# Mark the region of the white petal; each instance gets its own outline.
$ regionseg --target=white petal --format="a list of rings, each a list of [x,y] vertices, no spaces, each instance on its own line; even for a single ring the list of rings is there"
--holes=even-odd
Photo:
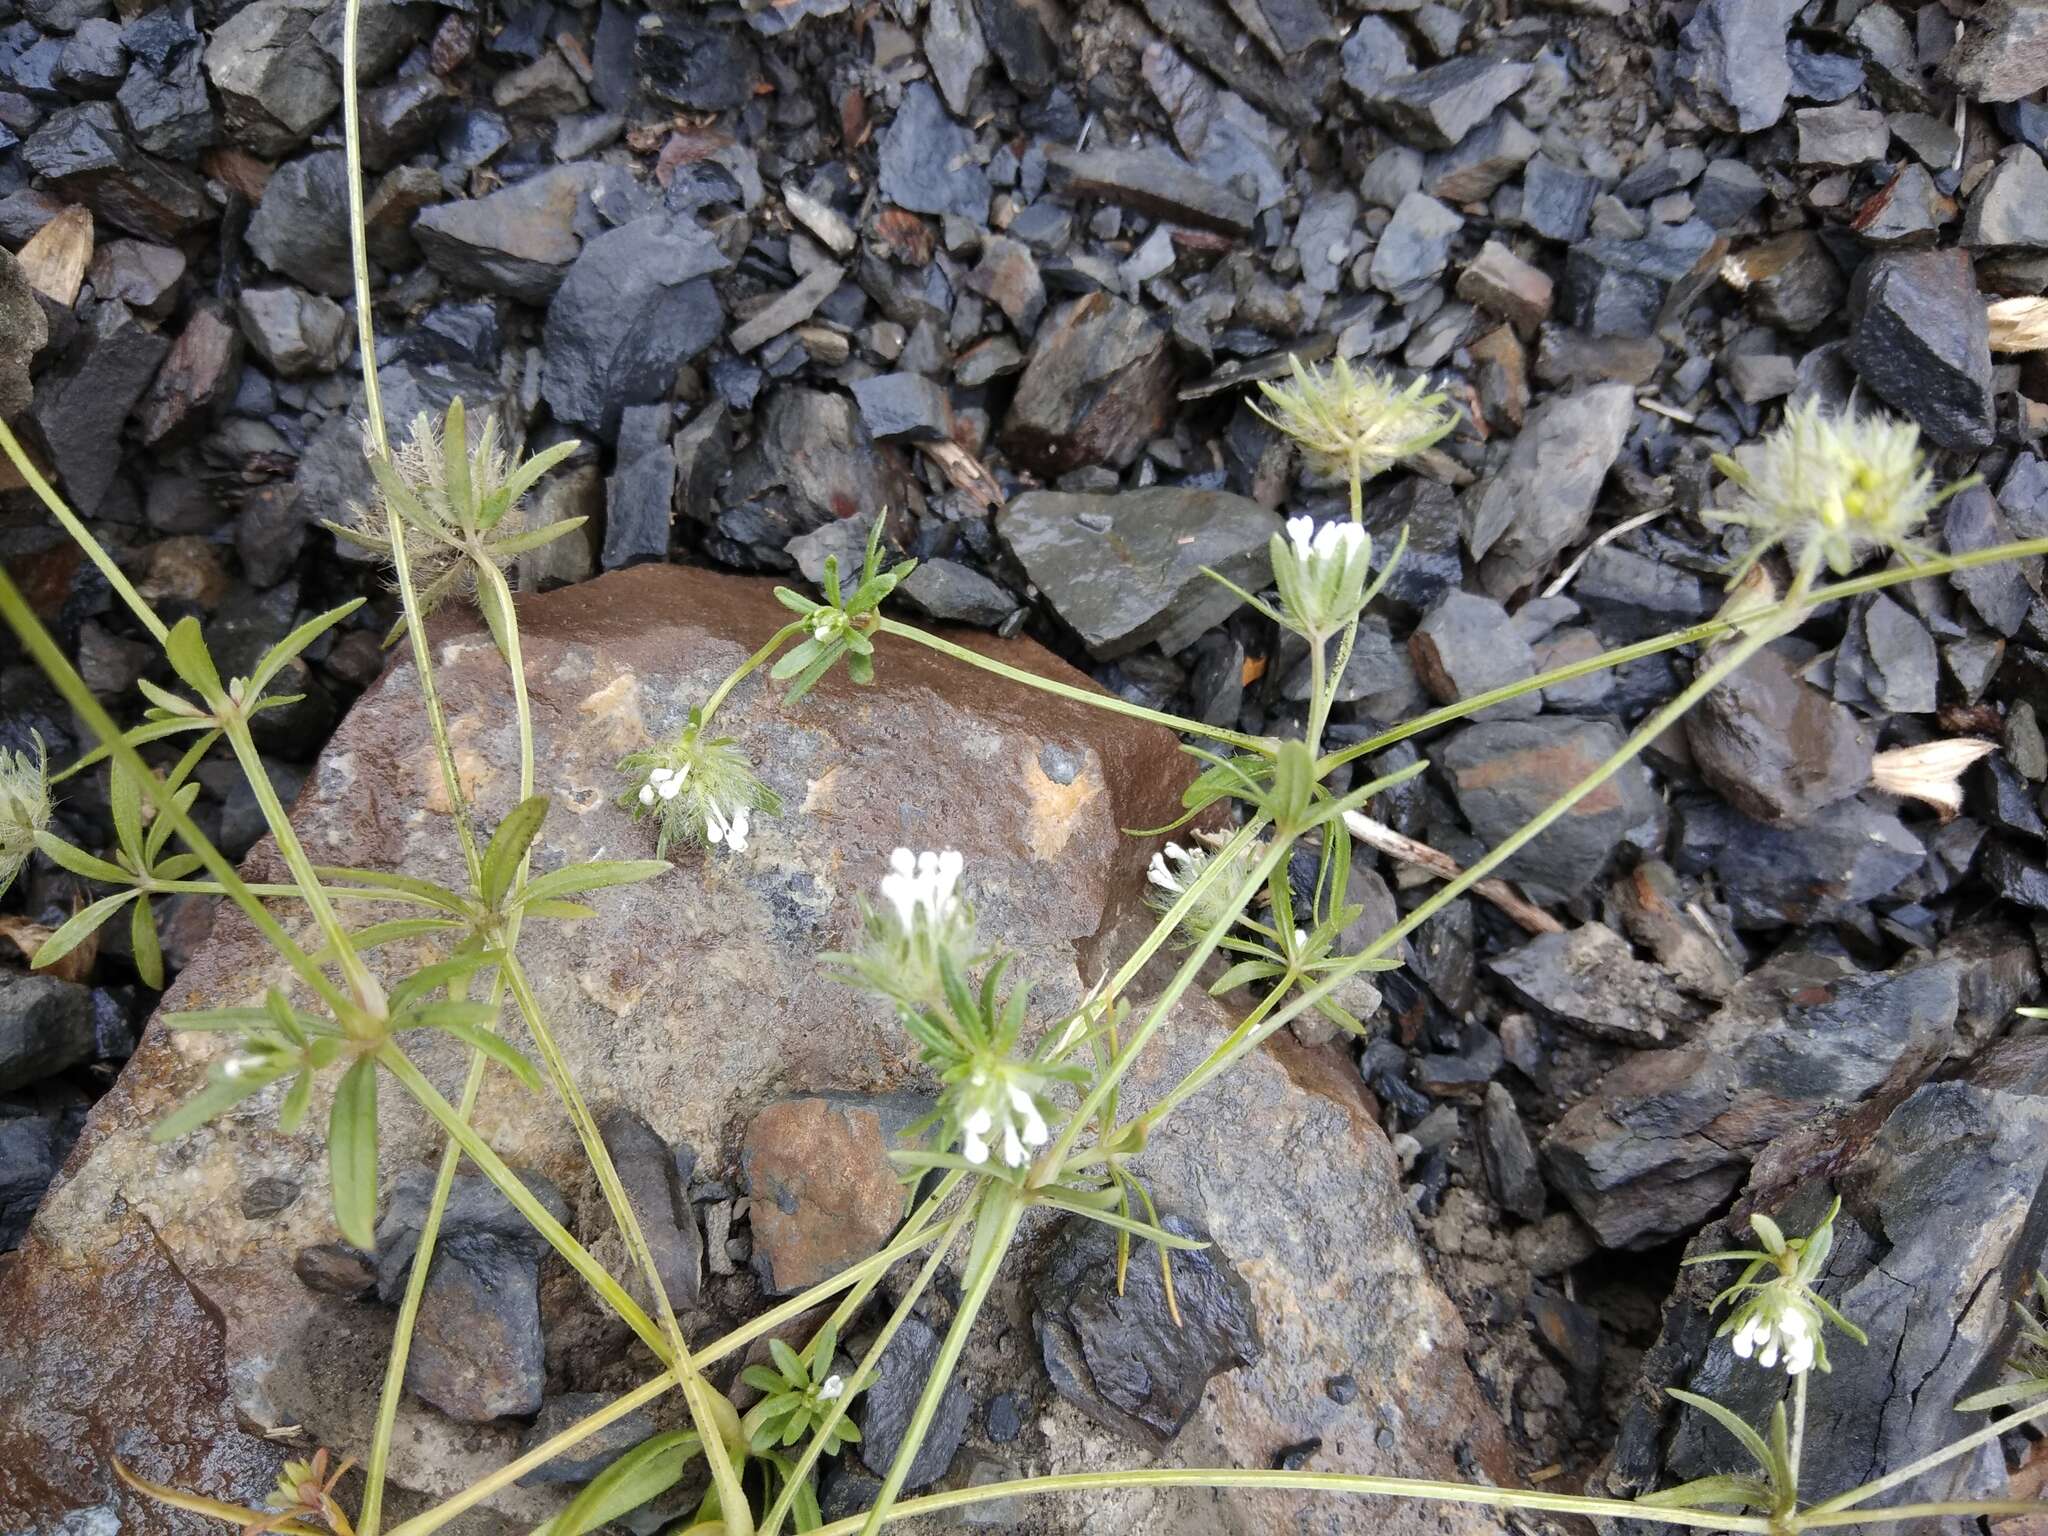
[[[988,1162],[989,1148],[987,1142],[977,1135],[970,1133],[964,1139],[962,1148],[963,1156],[972,1164],[979,1165]]]
[[[984,1106],[975,1110],[962,1121],[962,1130],[971,1136],[986,1137],[993,1127],[993,1114]]]
[[[1788,1348],[1786,1366],[1789,1373],[1793,1375],[1803,1374],[1811,1368],[1815,1360],[1816,1346],[1814,1338],[1809,1334],[1803,1334],[1792,1339]]]
[[[1018,1136],[1015,1126],[1005,1126],[1003,1134],[1004,1163],[1013,1168],[1022,1167],[1028,1160],[1028,1155]]]
[[[656,797],[655,791],[651,784],[643,784],[640,788],[638,796],[639,803],[645,806],[653,805]]]
[[[915,873],[915,859],[913,853],[907,848],[898,847],[891,852],[890,859],[891,868],[900,875],[909,876]]]
[[[844,1382],[842,1377],[836,1373],[828,1376],[819,1388],[818,1397],[823,1401],[835,1401],[844,1393]]]

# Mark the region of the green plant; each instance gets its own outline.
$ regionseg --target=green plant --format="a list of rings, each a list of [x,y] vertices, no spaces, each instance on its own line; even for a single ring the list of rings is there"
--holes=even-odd
[[[1906,430],[1794,413],[1756,471],[1730,470],[1751,501],[1740,516],[1756,533],[1745,568],[1776,546],[1792,556],[1783,595],[1745,584],[1716,619],[1433,711],[1336,752],[1324,750],[1328,717],[1361,617],[1386,575],[1360,525],[1364,479],[1450,430],[1441,400],[1339,367],[1267,392],[1276,423],[1351,491],[1350,521],[1296,520],[1272,544],[1277,597],[1243,597],[1311,642],[1312,692],[1302,737],[1281,740],[1214,728],[1015,669],[881,612],[909,566],[883,570],[879,523],[851,593],[829,566],[823,601],[779,593],[796,617],[718,686],[668,746],[624,760],[624,803],[656,821],[655,858],[574,865],[533,877],[528,856],[546,820],[508,558],[574,526],[525,527],[520,499],[572,445],[521,462],[499,452],[495,420],[475,433],[459,402],[395,451],[386,438],[375,373],[354,85],[358,14],[351,2],[344,24],[344,112],[368,454],[381,496],[349,533],[388,558],[466,878],[460,890],[404,874],[312,864],[266,777],[248,726],[281,668],[355,605],[322,615],[283,640],[249,675],[223,684],[196,621],[165,625],[0,427],[0,447],[164,651],[185,692],[153,688],[144,721],[125,733],[107,715],[1,571],[0,614],[100,741],[76,768],[108,764],[120,847],[108,861],[50,835],[42,764],[0,762],[0,872],[12,875],[28,840],[82,877],[119,887],[49,941],[47,960],[132,901],[140,959],[153,895],[204,890],[235,901],[294,974],[260,1004],[181,1015],[173,1025],[231,1036],[206,1088],[158,1129],[174,1136],[287,1077],[280,1118],[296,1125],[323,1074],[337,1075],[327,1130],[336,1225],[352,1242],[372,1242],[378,1182],[376,1098],[387,1079],[437,1123],[448,1140],[399,1312],[357,1517],[345,1514],[323,1461],[291,1465],[271,1511],[252,1511],[129,1478],[153,1498],[261,1530],[381,1536],[391,1443],[420,1296],[458,1163],[471,1160],[653,1354],[661,1368],[642,1385],[387,1535],[426,1536],[572,1444],[672,1390],[682,1397],[690,1425],[654,1436],[612,1464],[545,1527],[545,1536],[576,1536],[669,1491],[701,1457],[711,1484],[690,1528],[736,1536],[796,1529],[871,1533],[893,1519],[1007,1497],[1118,1487],[1287,1488],[1626,1518],[1705,1529],[1776,1533],[2035,1507],[1996,1501],[1866,1509],[1867,1500],[2048,1410],[2030,1391],[1998,1399],[2024,1406],[1924,1460],[1822,1504],[1800,1507],[1797,1489],[1808,1366],[1826,1367],[1823,1324],[1858,1335],[1814,1290],[1830,1227],[1790,1240],[1762,1216],[1741,1277],[1723,1295],[1734,1349],[1791,1373],[1795,1405],[1760,1433],[1718,1404],[1687,1396],[1752,1451],[1757,1473],[1623,1501],[1406,1478],[1228,1469],[1105,1471],[900,1498],[904,1479],[1024,1217],[1036,1207],[1114,1231],[1120,1272],[1134,1242],[1154,1246],[1171,1297],[1171,1254],[1198,1245],[1162,1224],[1138,1167],[1151,1132],[1281,1027],[1312,1012],[1359,1030],[1350,1000],[1364,974],[1395,964],[1401,940],[1607,781],[1757,651],[1822,605],[1902,581],[2048,551],[2048,540],[2018,543],[1817,587],[1824,566],[1844,575],[1870,550],[1921,555],[1911,536],[1936,498]],[[746,850],[751,817],[780,811],[734,738],[710,735],[722,703],[760,667],[797,701],[843,659],[854,683],[871,682],[886,642],[914,644],[1036,688],[1193,737],[1201,769],[1182,798],[1188,816],[1234,801],[1237,825],[1205,846],[1170,845],[1150,874],[1159,922],[1075,1011],[1038,1020],[1026,987],[1005,988],[1008,958],[977,933],[958,855],[898,850],[853,952],[825,958],[841,979],[885,998],[943,1089],[924,1142],[896,1154],[913,1184],[933,1181],[884,1250],[692,1351],[683,1336],[630,1203],[518,957],[524,924],[589,916],[577,894],[666,876],[675,844]],[[1356,954],[1338,954],[1336,938],[1358,914],[1347,902],[1351,815],[1422,764],[1339,794],[1332,777],[1352,761],[1525,692],[1680,646],[1704,646],[1694,677],[1606,762]],[[494,1065],[560,1101],[656,1315],[549,1214],[469,1123],[484,1072]],[[862,1516],[825,1525],[813,1490],[818,1460],[858,1437],[845,1412],[926,1289],[958,1252],[961,1295],[880,1495]],[[519,791],[510,806],[473,804],[455,764],[422,620],[441,598],[473,599],[505,664],[518,725]],[[249,886],[191,822],[192,770],[223,743],[244,770],[291,880]],[[1261,988],[1257,1002],[1203,1062],[1147,1104],[1125,1102],[1129,1069],[1194,985]],[[418,1028],[451,1033],[472,1051],[460,1102],[450,1104],[410,1060],[401,1037]],[[920,1254],[923,1261],[857,1364],[839,1369],[837,1343],[893,1264]],[[764,1397],[743,1417],[706,1372],[766,1338],[773,1362],[741,1373]],[[387,983],[364,957],[397,938],[438,940],[444,957]],[[1171,980],[1142,1006],[1130,995],[1146,965],[1171,944],[1178,958]],[[412,914],[350,929],[340,907],[361,899],[404,905]],[[301,905],[320,935],[309,953],[265,903]],[[1305,902],[1287,880],[1295,848],[1313,848],[1318,876]],[[195,740],[163,775],[140,749],[181,734]],[[508,997],[538,1063],[499,1033]],[[801,1348],[780,1335],[824,1307]]]

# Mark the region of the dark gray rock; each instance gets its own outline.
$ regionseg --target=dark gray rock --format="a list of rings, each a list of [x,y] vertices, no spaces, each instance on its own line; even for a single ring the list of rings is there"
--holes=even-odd
[[[1745,978],[1696,1040],[1675,1049],[1637,1054],[1612,1071],[1558,1120],[1541,1145],[1544,1171],[1607,1248],[1646,1246],[1691,1228],[1727,1201],[1762,1148],[1778,1136],[1809,1124],[1819,1113],[1908,1089],[1943,1060],[1952,1038],[1960,998],[1957,967],[1941,962],[1866,974],[1838,957],[1787,950]]]
[[[1802,679],[1801,673],[1813,658],[1815,648],[1795,640],[1780,640],[1762,651],[1700,702],[1685,718],[1685,738],[1702,776],[1745,816],[1775,825],[1797,825],[1811,820],[1823,809],[1859,792],[1869,782],[1872,752],[1871,736],[1854,714]]]
[[[153,320],[163,320],[174,309],[187,264],[183,253],[175,248],[129,239],[117,239],[97,245],[87,275],[97,297],[115,299]]]
[[[95,1048],[92,1001],[88,987],[49,975],[15,976],[0,987],[0,1093],[19,1089],[93,1058]]]
[[[1597,178],[1558,165],[1546,155],[1538,154],[1527,163],[1522,186],[1521,220],[1526,227],[1548,239],[1566,242],[1577,241],[1585,235],[1593,202],[1601,191]]]
[[[2048,13],[2030,0],[1990,0],[1971,14],[1969,25],[1942,63],[1942,74],[1968,95],[1982,102],[2016,102],[2048,86]]]
[[[1687,803],[1678,821],[1682,844],[1677,861],[1681,874],[1712,872],[1737,928],[1759,929],[1832,923],[1892,890],[1921,867],[1927,851],[1892,810],[1861,796],[1834,804],[1798,828],[1778,828],[1752,820],[1718,801]]]
[[[422,1297],[406,1379],[408,1389],[459,1422],[479,1423],[510,1414],[530,1415],[542,1409],[545,1374],[539,1307],[539,1264],[548,1246],[495,1187],[481,1175],[458,1174],[453,1184]],[[376,1292],[387,1304],[399,1298],[415,1254],[435,1176],[427,1169],[407,1169],[393,1179],[377,1229]],[[535,1174],[520,1174],[523,1182],[559,1222],[570,1219],[566,1204],[552,1184]]]
[[[0,420],[11,421],[27,407],[31,399],[30,362],[48,342],[48,322],[29,281],[12,254],[0,249]]]
[[[327,9],[326,0],[253,0],[216,27],[204,55],[205,69],[221,99],[230,136],[260,156],[277,159],[304,142],[341,101],[337,71],[314,28]]]
[[[97,304],[57,364],[42,373],[27,418],[55,464],[62,489],[77,512],[89,514],[98,508],[120,470],[120,454],[116,451],[126,419],[171,349],[168,341],[115,300]]]
[[[273,172],[246,231],[250,247],[265,265],[307,288],[334,297],[346,296],[352,288],[352,266],[346,217],[336,216],[348,207],[346,157],[341,151],[324,151],[286,162]]]
[[[1733,227],[1762,203],[1767,192],[1759,174],[1744,161],[1725,157],[1711,161],[1706,167],[1693,191],[1694,209],[1697,216],[1715,229],[1725,231]]]
[[[1047,148],[1047,164],[1052,188],[1072,198],[1099,198],[1167,220],[1240,236],[1250,233],[1256,210],[1251,203],[1164,151],[1107,149],[1081,152],[1054,145]]]
[[[671,1305],[679,1311],[696,1303],[702,1287],[703,1242],[674,1152],[638,1114],[623,1106],[613,1106],[599,1115],[598,1128],[647,1243]],[[674,466],[663,436],[659,454]]]
[[[886,1474],[905,1441],[914,1409],[937,1364],[943,1341],[937,1331],[913,1312],[907,1317],[875,1366],[874,1380],[859,1400],[861,1439],[858,1443],[860,1459],[879,1474]],[[927,1486],[945,1475],[963,1438],[973,1409],[973,1401],[956,1375],[940,1399],[939,1407],[909,1468],[903,1487],[914,1490]]]
[[[1574,245],[1566,260],[1560,308],[1573,325],[1592,336],[1647,337],[1676,314],[1714,277],[1722,246],[1714,231],[1701,220],[1674,226],[1661,226],[1639,239],[1593,239]]]
[[[2014,636],[2036,596],[2040,578],[2039,560],[2016,562],[2008,561],[1952,572],[1948,579],[1986,626],[2004,637]],[[1959,553],[1995,547],[2018,537],[1993,494],[1979,485],[1950,498],[1942,514],[1942,540],[1949,553]]]
[[[1767,324],[1802,334],[1840,315],[1846,286],[1841,270],[1818,235],[1810,231],[1795,231],[1748,249],[1733,259],[1744,280],[1744,293],[1757,316]]]
[[[335,370],[347,350],[349,338],[347,314],[335,301],[288,287],[263,288],[247,287],[237,297],[237,315],[242,335],[279,377],[292,378]]]
[[[935,620],[993,629],[1018,610],[1020,602],[1014,594],[973,567],[953,560],[938,558],[921,561],[898,590]]]
[[[1003,423],[1001,444],[1015,462],[1048,479],[1084,465],[1128,466],[1163,425],[1172,402],[1173,360],[1165,328],[1143,309],[1100,291],[1073,301],[1052,313],[1041,327]]]
[[[1487,592],[1502,599],[1524,585],[1585,531],[1605,476],[1619,455],[1635,410],[1633,392],[1628,385],[1615,383],[1554,395],[1531,412],[1501,471],[1484,484],[1472,505],[1468,543],[1475,557],[1482,558],[1481,581]]]
[[[1420,286],[1431,285],[1447,266],[1451,245],[1463,227],[1463,219],[1451,209],[1420,191],[1404,197],[1379,239],[1370,271],[1372,285],[1398,298],[1415,294]]]
[[[360,111],[364,165],[372,170],[382,170],[429,144],[456,96],[451,87],[436,74],[422,71],[363,93]]]
[[[100,17],[83,20],[65,46],[58,65],[58,76],[78,97],[101,98],[113,96],[127,71],[127,61],[121,41],[121,28],[110,20]]]
[[[1466,135],[1454,148],[1430,156],[1424,166],[1423,188],[1432,196],[1454,204],[1483,201],[1528,164],[1540,145],[1536,137],[1510,109],[1500,109]]]
[[[1259,1361],[1261,1347],[1247,1287],[1218,1245],[1172,1255],[1179,1322],[1169,1312],[1157,1263],[1132,1262],[1119,1295],[1113,1233],[1098,1223],[1070,1219],[1036,1274],[1034,1325],[1044,1363],[1056,1391],[1097,1422],[1155,1451],[1167,1447],[1193,1415],[1212,1375]],[[1176,1215],[1166,1214],[1164,1224],[1179,1235],[1207,1238]]]
[[[175,161],[189,161],[218,140],[219,128],[208,90],[197,29],[189,30],[190,44],[158,62],[138,56],[115,94],[122,115],[137,145],[147,153]],[[124,30],[124,41],[133,52],[136,32],[155,18],[175,15],[168,8],[146,14]]]
[[[1851,293],[1853,321],[1850,361],[1865,383],[1887,403],[1917,421],[1929,438],[1940,446],[1959,449],[1987,447],[1992,439],[1994,420],[1988,323],[1969,254],[1959,249],[1886,253],[1874,257],[1858,271]]]
[[[1501,841],[1587,776],[1623,746],[1623,735],[1609,722],[1544,716],[1532,720],[1489,722],[1465,727],[1447,741],[1439,759],[1458,805],[1476,839],[1489,847]],[[1655,819],[1659,804],[1641,767],[1630,764],[1499,867],[1499,877],[1521,883],[1537,900],[1561,900],[1595,882],[1625,837]]]
[[[1558,933],[1542,934],[1520,947],[1486,961],[1487,968],[1508,983],[1519,998],[1544,1014],[1590,1036],[1633,1046],[1659,1042],[1694,1021],[1694,1010],[1661,969],[1636,958],[1627,942],[1611,929],[1596,922]]]
[[[1533,73],[1531,65],[1509,59],[1471,53],[1413,73],[1368,82],[1369,88],[1361,87],[1358,79],[1349,79],[1367,112],[1418,146],[1448,151],[1527,85]]]
[[[870,435],[879,440],[943,441],[951,437],[952,411],[948,393],[934,381],[917,374],[899,372],[877,375],[854,383],[853,392]]]
[[[1242,496],[1181,487],[1153,487],[1110,496],[1034,491],[1018,497],[997,515],[996,533],[1049,604],[1098,660],[1115,659],[1156,640],[1169,655],[1179,651],[1238,608],[1240,599],[1201,572],[1205,565],[1253,591],[1270,580],[1269,542],[1282,526],[1277,514]]]
[[[1859,107],[1852,102],[1843,102],[1837,105],[1803,109],[1794,114],[1797,133],[1797,158],[1802,165],[1838,169],[1854,169],[1883,158],[1890,144],[1890,129],[1883,113]]]
[[[1368,100],[1377,98],[1388,83],[1413,73],[1414,67],[1406,39],[1394,24],[1377,15],[1369,14],[1360,17],[1340,49],[1342,76],[1348,86]]]
[[[1937,649],[1925,623],[1888,595],[1878,594],[1858,605],[1834,659],[1834,694],[1837,699],[1879,714],[1929,714],[1935,709],[1938,680]]]
[[[1962,228],[1962,242],[1977,250],[2048,250],[2048,168],[2035,150],[2018,145],[2007,152],[1971,195]]]
[[[1044,97],[1055,82],[1059,60],[1057,48],[1037,8],[1020,0],[974,0],[982,35],[1013,85],[1026,98]]]
[[[1535,1150],[1512,1097],[1499,1082],[1487,1084],[1480,1120],[1480,1153],[1489,1188],[1503,1209],[1528,1222],[1542,1219],[1547,1201]]]
[[[585,164],[555,168],[481,198],[442,203],[421,210],[412,231],[430,266],[465,286],[539,305],[548,303],[583,246],[578,232],[579,212],[603,176],[598,166]]]
[[[123,131],[112,103],[90,102],[53,113],[18,149],[21,165],[44,179],[48,190],[69,201],[82,203],[101,218],[123,230],[141,237],[168,241],[212,221],[215,212],[196,176],[142,153]]]
[[[1927,168],[1911,162],[1902,165],[1888,183],[1859,209],[1850,227],[1869,245],[1883,247],[1935,244],[1941,225],[1953,216],[1954,203],[1943,197]]]
[[[677,463],[670,445],[674,411],[665,403],[649,405],[625,405],[621,411],[617,437],[617,470],[607,483],[605,527],[600,563],[607,570],[647,560],[664,560],[668,554],[678,475]],[[633,1133],[620,1121],[619,1135],[630,1138]],[[671,1299],[680,1307],[684,1300],[671,1289]]]
[[[898,451],[885,445],[878,448],[863,426],[855,403],[845,395],[785,386],[770,396],[756,418],[761,450],[758,470],[735,469],[734,482],[749,483],[755,476],[795,499],[800,527],[808,530],[833,522],[866,525],[868,520],[905,503],[904,477]],[[679,458],[686,433],[678,437]]]
[[[1459,591],[1450,593],[1427,614],[1408,639],[1408,649],[1418,677],[1438,703],[1450,703],[1524,680],[1536,674],[1532,648],[1511,626],[1504,608],[1488,597]],[[1478,720],[1526,718],[1541,712],[1542,693],[1535,690],[1487,708],[1470,717]]]
[[[610,434],[624,405],[663,400],[673,387],[677,370],[700,355],[724,329],[724,310],[707,274],[724,269],[729,263],[709,237],[692,224],[657,216],[641,219],[591,238],[571,265],[548,309],[544,330],[543,395],[556,417]]]
[[[1863,87],[1866,75],[1862,61],[1847,54],[1819,51],[1796,37],[1788,47],[1788,63],[1792,76],[1792,93],[1802,99],[1824,103],[1838,102],[1854,94]]]
[[[641,87],[653,97],[696,111],[726,111],[749,103],[760,71],[758,54],[740,30],[681,11],[658,11],[642,16],[634,40],[634,61]]]
[[[657,1427],[652,1415],[642,1407],[626,1413],[571,1447],[523,1475],[517,1482],[522,1487],[588,1483],[625,1452],[654,1435]],[[615,1401],[615,1394],[573,1391],[548,1397],[521,1442],[522,1454],[537,1447]]]
[[[11,1105],[0,1111],[0,1253],[10,1252],[20,1244],[35,1211],[75,1137],[77,1127],[56,1116],[20,1110]]]
[[[1704,120],[1727,132],[1756,133],[1773,126],[1783,114],[1792,79],[1786,50],[1788,25],[1799,7],[1798,0],[1704,0],[1681,32],[1673,74],[1682,100]]]
[[[927,214],[955,214],[982,225],[987,219],[991,189],[985,170],[974,160],[974,136],[951,116],[930,85],[916,81],[905,89],[902,104],[880,140],[880,189],[883,197],[900,208]]]
[[[783,291],[733,329],[729,338],[735,353],[744,354],[808,321],[840,285],[844,272],[836,266],[826,265],[813,270],[793,286]]]

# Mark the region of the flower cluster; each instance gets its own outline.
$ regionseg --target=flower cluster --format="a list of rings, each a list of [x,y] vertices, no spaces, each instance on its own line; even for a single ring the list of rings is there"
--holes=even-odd
[[[1147,878],[1150,889],[1146,893],[1148,904],[1163,914],[1173,907],[1219,855],[1207,849],[1168,842],[1150,861]],[[1239,868],[1221,874],[1206,886],[1178,926],[1178,935],[1185,944],[1199,943],[1221,923],[1234,919],[1233,906],[1245,859],[1240,855],[1235,861]]]
[[[665,749],[633,753],[621,760],[620,769],[629,776],[630,786],[622,802],[637,819],[652,815],[658,824],[658,855],[663,856],[675,841],[745,852],[755,813],[780,811],[779,800],[753,772],[751,764],[732,738],[705,738],[695,714],[680,736]]]
[[[1283,603],[1288,626],[1316,643],[1338,632],[1358,614],[1366,602],[1373,541],[1361,526],[1344,520],[1317,525],[1305,515],[1287,520],[1285,542],[1276,534],[1271,541],[1272,573]]]
[[[906,934],[913,932],[921,923],[932,929],[940,929],[951,923],[961,910],[957,889],[965,858],[956,850],[928,851],[915,855],[905,847],[892,851],[890,873],[880,881],[880,889]]]
[[[1032,1088],[1026,1086],[1023,1076],[1010,1062],[998,1060],[977,1063],[957,1093],[958,1118],[962,1133],[962,1154],[971,1164],[985,1165],[996,1148],[1005,1167],[1020,1170],[1030,1161],[1031,1152],[1047,1143],[1050,1131]]]
[[[1734,575],[1741,577],[1770,549],[1783,545],[1798,564],[1825,565],[1839,575],[1849,575],[1872,551],[1883,550],[1917,561],[1926,552],[1913,536],[1933,510],[1968,481],[1937,492],[1920,449],[1918,427],[1876,416],[1830,415],[1811,400],[1788,408],[1778,429],[1739,459],[1717,454],[1714,464],[1742,494],[1736,508],[1705,513],[1709,521],[1747,527],[1753,537]]]
[[[1293,379],[1283,384],[1261,383],[1260,390],[1274,410],[1270,416],[1254,405],[1253,411],[1299,444],[1312,470],[1328,477],[1347,475],[1361,481],[1432,445],[1456,426],[1457,413],[1446,408],[1447,395],[1423,393],[1425,381],[1419,378],[1403,390],[1370,369],[1358,374],[1341,358],[1329,369],[1309,370],[1292,357]]]
[[[37,754],[32,760],[26,751],[0,749],[0,895],[5,893],[37,845],[38,835],[46,829],[51,812],[47,772],[47,752],[39,735],[32,735]]]
[[[1814,1289],[1832,1246],[1832,1225],[1841,1203],[1838,1198],[1823,1220],[1803,1238],[1786,1238],[1771,1217],[1753,1213],[1750,1224],[1762,1244],[1761,1250],[1736,1250],[1709,1254],[1686,1260],[1687,1264],[1740,1261],[1746,1265],[1738,1279],[1714,1298],[1710,1311],[1733,1304],[1715,1337],[1730,1337],[1735,1353],[1768,1369],[1780,1366],[1795,1377],[1817,1366],[1823,1373],[1831,1370],[1822,1328],[1829,1323],[1859,1343],[1867,1342],[1865,1335]]]

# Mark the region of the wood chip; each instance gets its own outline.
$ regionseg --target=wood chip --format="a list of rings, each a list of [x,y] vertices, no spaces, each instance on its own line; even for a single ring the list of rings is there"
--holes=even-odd
[[[957,443],[947,441],[919,442],[916,446],[939,464],[951,483],[985,510],[999,510],[1005,506],[1006,500],[1001,487],[982,463]]]
[[[1991,350],[2012,353],[2048,350],[2048,297],[2030,296],[1998,301],[1988,305],[1989,339]]]
[[[93,217],[84,207],[68,206],[47,223],[20,248],[17,259],[32,288],[67,310],[75,303],[94,252]]]

